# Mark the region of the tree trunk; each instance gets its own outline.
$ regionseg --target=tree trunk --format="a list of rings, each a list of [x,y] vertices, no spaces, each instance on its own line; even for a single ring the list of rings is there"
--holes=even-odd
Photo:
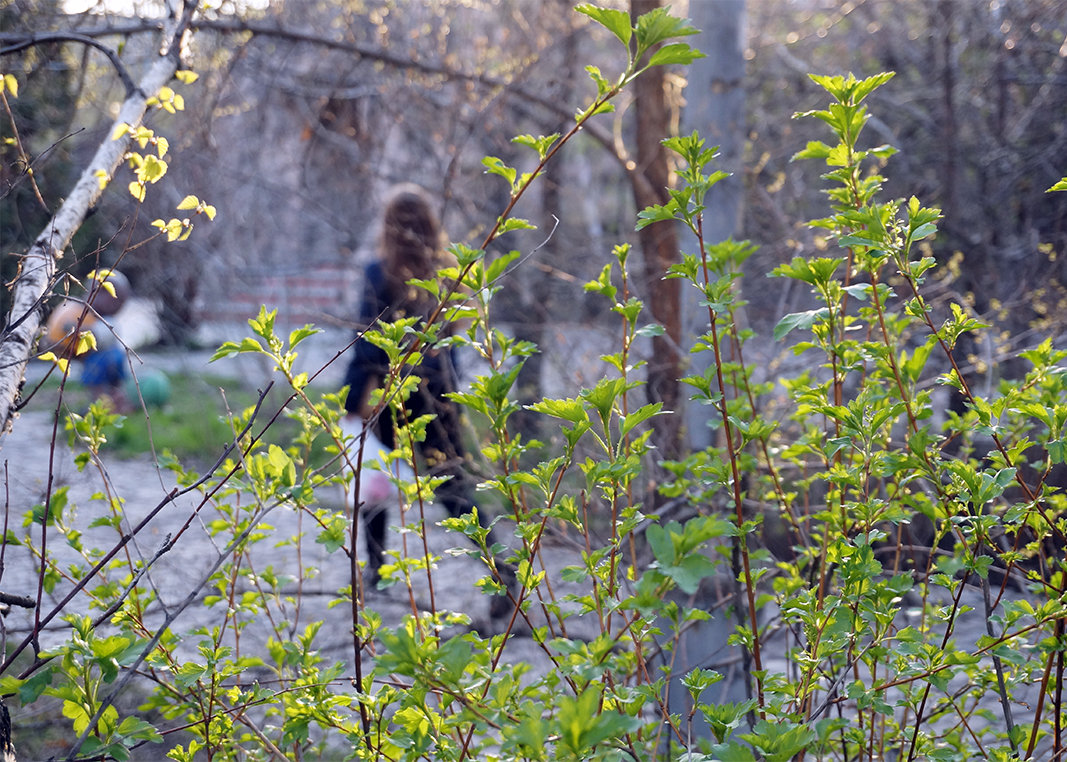
[[[147,110],[147,98],[154,95],[172,79],[179,65],[180,50],[195,7],[195,0],[185,0],[181,14],[164,28],[159,57],[148,69],[136,89],[128,93],[111,128],[92,159],[59,209],[23,257],[13,290],[12,307],[7,324],[0,335],[0,443],[12,425],[27,363],[35,348],[45,303],[63,252],[121,163],[130,143],[130,138],[112,139],[122,125],[139,126]]]
[[[15,749],[12,742],[11,735],[12,729],[8,710],[2,701],[0,701],[0,762],[16,762],[16,758]]]
[[[742,158],[745,130],[744,97],[744,0],[691,1],[690,20],[702,32],[689,41],[707,56],[689,65],[680,132],[685,135],[697,131],[709,147],[718,145],[721,155],[705,171],[725,170],[733,174],[712,187],[705,198],[703,232],[706,245],[736,236],[741,229],[743,191]],[[728,644],[731,625],[725,617],[715,617],[695,623],[686,632],[678,648],[679,658],[674,673],[685,674],[693,668],[720,659],[738,656],[744,668],[732,674],[721,688],[724,701],[735,702],[753,698],[750,652]],[[685,442],[693,451],[710,447],[723,430],[710,428],[712,406],[687,400],[685,410]],[[698,305],[698,290],[689,287],[683,291],[683,345],[687,350],[708,328],[708,308]],[[735,623],[747,619],[747,607],[741,592],[739,550],[735,542],[733,573]],[[671,680],[668,696],[669,704],[684,713],[692,709],[692,697],[680,680]],[[688,355],[689,374],[701,375],[714,359],[710,350]],[[699,593],[695,605],[714,606],[712,587]],[[712,738],[711,730],[704,722],[697,722],[693,730],[695,737]],[[698,252],[695,238],[687,232],[683,250]]]
[[[676,224],[660,223],[646,227],[638,233],[644,263],[641,275],[641,296],[653,320],[664,327],[664,335],[652,338],[652,350],[647,368],[649,401],[662,402],[664,409],[677,414],[653,417],[653,441],[663,458],[674,459],[682,454],[681,406],[684,402],[678,381],[684,366],[681,350],[680,280],[664,280],[667,268],[678,261],[678,237]],[[669,201],[668,188],[670,180],[667,152],[660,141],[670,136],[670,113],[665,86],[665,67],[654,67],[639,76],[634,84],[636,123],[636,171],[631,174],[634,197],[638,210],[653,204],[661,205]],[[631,0],[631,18],[635,18],[660,6],[659,0]]]
[[[689,134],[696,129],[709,146],[719,145],[721,155],[708,171],[720,169],[733,174],[711,188],[706,198],[703,225],[705,243],[716,243],[737,235],[741,228],[744,187],[742,160],[745,133],[744,90],[744,0],[718,0],[690,4],[691,22],[703,32],[691,42],[707,56],[690,64],[685,92],[686,105],[681,118],[681,133]],[[688,445],[694,449],[704,449],[713,443],[713,431],[708,425],[710,407],[690,401],[686,411]],[[697,304],[697,292],[687,288],[682,309],[685,317],[683,346],[692,346],[696,336],[707,330],[707,312]],[[692,355],[690,373],[698,376],[707,369],[711,360],[708,352]],[[695,241],[691,241],[688,250],[696,251]]]
[[[548,322],[555,313],[558,299],[552,273],[564,263],[568,254],[564,227],[572,216],[563,212],[564,165],[558,161],[549,162],[539,179],[540,203],[539,231],[546,235],[555,230],[539,251],[537,258],[545,267],[524,267],[518,275],[523,287],[507,301],[515,299],[514,312],[509,318],[517,339],[531,342],[539,347],[545,348]],[[526,358],[516,384],[516,398],[522,407],[510,416],[515,431],[528,440],[541,438],[544,416],[529,410],[527,406],[541,400],[544,395],[543,379],[545,355],[543,349]],[[560,54],[556,102],[570,104],[574,99],[578,55],[577,35],[569,34],[563,40]],[[555,0],[555,12],[564,16],[572,6],[569,0]]]

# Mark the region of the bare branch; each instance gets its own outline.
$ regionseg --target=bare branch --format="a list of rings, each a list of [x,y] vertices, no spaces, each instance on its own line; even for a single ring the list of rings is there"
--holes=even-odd
[[[125,88],[127,98],[133,97],[139,94],[142,98],[147,97],[144,93],[139,91],[125,66],[120,59],[116,51],[92,37],[74,33],[44,33],[30,35],[8,46],[0,49],[0,56],[9,55],[35,46],[63,42],[73,42],[88,46],[100,51],[108,58]]]
[[[573,121],[574,114],[569,108],[537,92],[519,87],[514,79],[508,80],[476,72],[468,72],[442,65],[399,56],[384,50],[356,43],[329,39],[317,33],[286,28],[280,25],[236,20],[197,20],[192,26],[200,31],[206,29],[228,34],[243,33],[311,44],[357,56],[366,60],[384,64],[397,69],[444,77],[451,80],[466,81],[489,89],[500,90],[501,94],[527,104],[535,104],[557,117],[567,121]],[[635,171],[621,154],[612,136],[594,124],[586,123],[582,130],[601,144],[624,169],[636,185],[651,193],[651,187],[641,173]],[[106,30],[100,30],[89,34],[103,34]],[[138,30],[132,27],[125,32]]]
[[[250,33],[255,36],[273,38],[296,43],[305,43],[355,56],[364,60],[382,64],[403,71],[410,71],[466,82],[500,92],[503,96],[539,106],[554,116],[567,121],[573,120],[573,114],[568,108],[539,93],[519,87],[515,78],[509,80],[397,55],[382,49],[347,41],[330,39],[316,32],[288,28],[276,23],[268,23],[237,19],[200,19],[190,21],[190,30],[209,30],[224,34]],[[654,190],[643,175],[634,168],[621,153],[612,135],[593,124],[585,124],[583,131],[603,146],[625,171],[634,185],[650,195]],[[112,36],[124,36],[159,31],[160,22],[148,20],[79,30],[76,37],[86,40]],[[0,43],[15,43],[23,39],[22,35],[0,33]]]
[[[7,593],[0,591],[0,605],[12,605],[27,608],[33,608],[36,604],[34,599],[30,597]]]

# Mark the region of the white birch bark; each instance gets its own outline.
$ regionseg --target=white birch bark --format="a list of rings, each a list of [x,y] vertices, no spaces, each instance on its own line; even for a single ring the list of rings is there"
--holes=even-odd
[[[35,350],[43,314],[43,306],[57,269],[57,261],[122,162],[130,142],[129,136],[113,139],[121,125],[140,126],[147,110],[147,100],[171,80],[180,65],[180,49],[195,7],[195,0],[185,0],[184,7],[162,30],[159,56],[148,68],[135,91],[127,95],[109,132],[57,212],[23,257],[19,274],[14,284],[12,305],[7,324],[0,335],[0,448],[17,415],[15,408],[21,389],[27,364]]]

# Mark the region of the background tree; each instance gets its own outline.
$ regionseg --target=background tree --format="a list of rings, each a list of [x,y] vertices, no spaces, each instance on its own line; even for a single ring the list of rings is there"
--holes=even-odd
[[[1061,0],[985,3],[950,0],[924,2],[783,5],[775,0],[753,0],[750,4],[749,123],[750,149],[746,235],[764,245],[753,268],[788,260],[797,252],[816,252],[823,242],[791,221],[812,218],[818,192],[790,160],[791,147],[804,140],[812,126],[776,118],[789,112],[809,110],[817,96],[805,75],[810,71],[842,73],[846,67],[866,73],[892,69],[898,76],[875,96],[878,116],[870,126],[871,138],[896,146],[902,154],[889,160],[893,170],[888,189],[898,195],[915,194],[945,210],[945,225],[929,249],[946,263],[953,259],[958,278],[952,288],[974,302],[977,311],[1006,317],[1018,330],[1017,341],[1028,341],[1030,329],[1049,328],[1063,314],[1064,252],[1067,247],[1067,210],[1058,195],[1044,193],[1063,173],[1067,111],[1067,4]],[[798,295],[787,291],[755,305],[751,312],[757,322],[778,300],[793,301]],[[972,349],[970,361],[984,367],[1001,352],[998,347],[984,346],[981,358]]]
[[[240,214],[233,224],[222,224],[200,243],[196,258],[210,277],[201,280],[195,301],[209,304],[269,275],[296,276],[314,266],[337,267],[352,274],[374,243],[374,210],[388,186],[405,179],[420,182],[441,199],[443,217],[450,234],[465,241],[476,236],[497,188],[480,164],[483,154],[498,155],[506,161],[520,154],[498,126],[506,123],[531,124],[530,131],[552,131],[566,117],[537,103],[551,101],[561,77],[540,78],[539,71],[556,65],[576,15],[539,5],[537,20],[514,4],[504,4],[489,11],[463,3],[380,5],[362,9],[292,1],[270,10],[271,24],[245,18],[207,25],[202,43],[220,63],[205,74],[207,94],[195,122],[203,126],[175,150],[189,150],[189,183],[218,184]],[[357,294],[350,278],[348,292],[337,291],[334,309],[320,316],[324,321],[345,321]],[[536,100],[509,95],[528,78],[547,81]],[[246,139],[251,123],[272,151]],[[184,316],[176,314],[175,330],[180,336]],[[532,236],[517,243],[531,247],[539,242]]]
[[[745,190],[744,148],[746,135],[745,84],[745,0],[723,0],[714,3],[693,3],[691,10],[691,21],[703,32],[694,42],[707,56],[688,67],[680,132],[687,135],[696,131],[712,146],[718,146],[720,154],[715,167],[732,174],[711,188],[707,196],[703,225],[705,242],[713,244],[742,234]],[[713,431],[708,425],[708,406],[691,402],[686,408],[686,441],[690,449],[701,449],[712,444]],[[681,314],[691,321],[703,312],[696,303],[695,290],[687,289],[682,294]],[[705,324],[688,322],[683,326],[684,346],[691,346],[695,336],[706,330]],[[706,354],[690,355],[691,373],[699,375],[707,371]],[[686,244],[690,250],[696,244],[690,237]]]
[[[677,280],[665,280],[663,275],[677,259],[678,235],[674,225],[656,225],[643,228],[638,235],[644,265],[641,282],[651,318],[663,327],[663,334],[654,336],[647,366],[649,401],[662,402],[665,410],[678,410],[685,405],[678,380],[684,365],[682,328],[680,311],[681,289]],[[630,173],[636,208],[665,204],[669,199],[668,191],[672,183],[667,151],[661,142],[671,134],[678,103],[669,101],[666,71],[656,68],[637,82],[634,90],[635,146],[635,171]],[[664,416],[654,420],[655,440],[663,457],[671,459],[679,457],[682,451],[681,418],[674,416]],[[660,0],[632,0],[630,11],[633,19],[661,6]]]
[[[54,199],[63,195],[73,173],[72,147],[79,144],[74,118],[79,83],[76,77],[78,63],[70,58],[76,53],[58,42],[28,48],[2,56],[2,72],[18,77],[20,88],[19,97],[4,93],[4,115],[0,122],[0,204],[4,208],[0,218],[0,239],[3,249],[0,265],[3,282],[10,283],[18,271],[18,254],[27,248],[54,211]],[[23,25],[31,13],[45,19],[60,14],[59,4],[48,0],[39,4],[19,0],[0,6],[0,30],[14,30]],[[0,289],[0,313],[7,315],[10,308],[10,294]]]
[[[383,188],[400,178],[422,181],[440,195],[448,231],[468,240],[491,207],[494,178],[483,177],[480,156],[492,153],[507,161],[521,155],[497,126],[508,122],[534,133],[551,133],[571,117],[553,101],[557,90],[585,80],[567,74],[566,42],[584,20],[552,4],[500,3],[490,6],[380,2],[349,6],[293,0],[259,9],[224,5],[197,18],[199,62],[204,77],[188,95],[187,127],[171,131],[174,183],[139,210],[117,193],[99,203],[81,252],[84,257],[108,241],[146,241],[128,261],[138,289],[160,301],[171,342],[188,341],[209,308],[256,289],[286,311],[291,281],[313,267],[327,274],[330,292],[316,308],[315,321],[340,325],[346,321],[358,290],[356,264],[373,244],[371,214]],[[891,189],[934,194],[931,200],[960,213],[932,247],[946,261],[961,251],[960,292],[989,279],[997,289],[977,310],[1004,310],[1037,328],[1062,315],[1064,222],[1062,204],[1042,192],[1061,171],[1049,157],[1063,154],[1063,0],[988,5],[947,0],[937,3],[788,3],[760,0],[751,4],[746,53],[747,114],[746,222],[739,232],[762,247],[751,265],[756,270],[823,245],[800,221],[811,217],[820,192],[789,160],[793,146],[814,128],[785,117],[808,108],[817,96],[805,75],[808,70],[899,68],[899,76],[875,98],[889,106],[873,124],[879,138],[905,149]],[[597,193],[587,191],[597,179],[625,177],[634,198],[654,198],[669,181],[662,162],[636,156],[638,144],[653,155],[676,115],[679,80],[668,74],[663,83],[644,82],[639,107],[620,106],[614,133],[593,126],[555,201],[548,195],[519,211],[558,229],[516,277],[530,278],[529,303],[513,311],[515,330],[543,334],[542,313],[575,315],[551,306],[582,300],[581,320],[594,325],[598,310],[577,288],[617,241],[636,240],[622,221],[634,206],[616,181]],[[151,48],[138,41],[155,22],[102,15],[51,16],[46,7],[23,0],[18,23],[65,28],[106,42],[133,64]],[[149,222],[168,213],[182,194],[201,187],[203,196],[229,199],[217,224],[178,246],[164,246]],[[702,72],[691,74],[684,96],[695,122],[711,130],[721,108],[738,109],[741,89]],[[661,362],[678,362],[673,311],[675,285],[652,276],[642,287],[668,331],[652,341],[653,379]],[[89,128],[104,113],[117,85],[97,76],[104,58],[90,52],[79,79],[95,83],[71,125]],[[768,336],[767,319],[805,298],[793,285],[775,283],[750,296],[753,327]],[[696,2],[689,10],[710,33],[731,34],[732,4]],[[569,364],[566,338],[558,351],[532,363],[525,381],[536,384]],[[101,135],[87,128],[62,145],[75,153]],[[529,252],[545,239],[516,233],[505,245]],[[715,195],[711,213],[734,219],[730,200]],[[972,350],[972,362],[987,364],[997,346]],[[678,398],[667,379],[652,385],[666,401]],[[774,346],[756,346],[752,349],[769,369]],[[658,244],[647,229],[650,264]],[[661,92],[667,112],[654,107]],[[623,146],[632,135],[633,157]],[[727,49],[714,41],[710,53]]]
[[[944,335],[972,329],[966,308],[949,328],[938,330],[924,303],[908,307],[922,316],[903,314],[901,298],[888,289],[865,292],[871,299],[869,309],[858,310],[841,288],[855,273],[812,257],[823,249],[839,252],[839,241],[824,239],[800,223],[784,222],[785,239],[763,232],[770,255],[802,253],[775,273],[793,278],[803,299],[812,283],[821,286],[827,309],[810,313],[810,348],[824,350],[822,358],[796,360],[795,373],[781,375],[785,414],[765,416],[750,396],[730,398],[747,441],[764,440],[760,459],[741,449],[726,429],[726,402],[719,407],[726,446],[697,451],[673,469],[669,488],[693,519],[685,524],[655,520],[646,514],[645,489],[659,478],[646,469],[648,450],[642,425],[658,412],[656,405],[634,405],[629,363],[619,362],[618,372],[544,401],[537,408],[560,426],[557,444],[546,460],[525,471],[514,468],[509,431],[502,423],[515,404],[503,395],[511,380],[508,362],[498,356],[464,399],[492,425],[498,479],[486,481],[506,500],[516,521],[515,537],[525,555],[521,569],[523,591],[537,594],[526,599],[559,627],[557,632],[527,622],[530,634],[555,666],[528,683],[524,678],[525,664],[500,674],[498,655],[515,642],[505,636],[489,641],[471,632],[452,638],[447,629],[464,618],[447,618],[432,600],[436,560],[426,544],[410,556],[407,544],[394,574],[407,575],[413,566],[431,585],[429,611],[422,609],[406,576],[411,618],[385,624],[369,612],[362,619],[356,545],[358,523],[347,500],[344,508],[332,511],[313,494],[321,475],[311,445],[320,435],[339,445],[335,428],[324,426],[336,414],[336,396],[316,405],[306,396],[305,376],[292,373],[291,355],[281,356],[287,337],[291,343],[308,337],[302,331],[278,333],[266,309],[252,327],[258,338],[226,343],[219,356],[252,352],[277,368],[301,403],[303,430],[284,447],[256,434],[234,434],[233,448],[243,448],[239,457],[225,460],[221,481],[209,485],[184,472],[178,481],[192,491],[205,486],[204,499],[178,519],[185,522],[179,534],[198,524],[227,539],[213,566],[176,609],[153,604],[150,597],[116,616],[130,592],[125,583],[98,586],[98,620],[82,619],[78,636],[64,655],[65,710],[84,729],[82,741],[108,709],[113,695],[98,704],[96,687],[123,674],[116,691],[139,673],[143,661],[160,640],[142,642],[144,613],[150,609],[167,617],[161,628],[150,631],[161,638],[182,609],[198,599],[225,625],[214,629],[197,627],[195,637],[205,638],[199,661],[170,660],[164,653],[159,667],[156,700],[181,714],[184,727],[202,731],[207,743],[269,746],[249,708],[265,704],[282,725],[266,729],[303,751],[310,722],[308,705],[337,712],[313,718],[325,733],[340,729],[372,755],[384,748],[373,727],[420,755],[432,742],[459,756],[531,746],[528,756],[542,759],[547,738],[572,743],[575,758],[589,757],[593,746],[641,759],[634,742],[661,749],[660,741],[670,735],[681,754],[693,745],[689,726],[678,725],[673,701],[662,699],[658,656],[672,660],[692,622],[709,616],[725,600],[744,616],[733,636],[751,654],[756,690],[751,701],[699,707],[700,695],[721,675],[695,671],[686,678],[700,713],[727,735],[749,718],[744,745],[738,740],[719,750],[738,759],[757,746],[764,756],[793,757],[806,751],[872,758],[891,746],[914,757],[944,747],[947,737],[963,752],[978,733],[1016,754],[1022,735],[1029,731],[1029,757],[1047,727],[1054,757],[1062,752],[1063,655],[1055,643],[1062,637],[1062,524],[1055,515],[1063,507],[1050,467],[1064,460],[1062,358],[1048,342],[1026,354],[1034,368],[1026,383],[996,402],[1009,423],[1002,428],[991,421],[990,402],[966,390],[971,418],[954,421],[945,430],[927,425],[936,409],[925,388],[939,372],[907,352],[908,331],[920,330],[944,351],[942,362],[956,365]],[[331,7],[293,29],[249,18],[201,17],[200,32],[218,36],[222,72],[236,73],[248,61],[234,87],[212,102],[207,139],[225,133],[226,145],[248,161],[249,173],[234,182],[242,167],[220,151],[214,166],[203,166],[200,181],[221,173],[220,186],[236,199],[230,255],[270,272],[302,273],[322,252],[320,238],[340,235],[348,223],[334,225],[317,208],[354,215],[353,199],[372,204],[374,193],[344,195],[346,187],[363,178],[373,187],[426,165],[445,172],[438,188],[454,237],[477,238],[474,217],[464,216],[467,209],[483,214],[490,227],[501,205],[476,182],[459,183],[481,170],[466,146],[505,156],[508,164],[522,164],[523,154],[496,132],[496,117],[517,118],[524,127],[560,117],[530,92],[520,92],[521,73],[541,64],[561,70],[556,52],[565,56],[567,49],[536,45],[537,35],[513,17],[532,56],[481,70],[450,59],[451,38],[440,38],[434,23],[456,25],[456,44],[466,52],[492,27],[488,15],[436,17],[423,5],[405,19],[402,4],[376,4],[352,12],[351,38],[341,39],[331,32],[348,7]],[[296,639],[296,621],[283,614],[293,583],[268,568],[259,574],[244,553],[246,542],[268,548],[267,527],[260,522],[276,507],[291,510],[314,527],[292,539],[347,552],[347,578],[328,595],[334,601],[349,595],[353,678],[332,665],[322,672],[318,647],[305,649]],[[13,318],[0,351],[0,369],[20,378],[58,253],[66,249],[100,182],[80,182],[47,229],[59,237],[38,237],[26,256],[16,285]],[[909,242],[873,223],[872,209],[858,201],[830,223],[838,235],[848,233],[867,263],[861,271],[889,287],[913,287],[918,276]],[[873,3],[838,8],[816,2],[789,7],[809,15],[815,38],[834,37],[856,68],[882,69],[882,50],[873,44],[878,28],[874,20],[857,33],[855,23],[880,17]],[[803,219],[827,210],[811,201],[822,186],[810,173],[794,174],[784,157],[760,155],[754,177],[781,162],[783,176],[761,189],[769,199],[758,211],[762,221],[795,219],[791,211],[804,211]],[[905,543],[876,547],[886,537],[885,525],[906,526],[915,510],[935,517],[944,536],[960,540],[921,571],[901,566]],[[540,555],[543,532],[552,522],[570,526],[582,539],[582,559],[562,564],[562,578],[586,586],[575,596],[558,597],[542,581],[534,562],[548,572]],[[263,623],[275,644],[292,643],[304,653],[268,647],[280,681],[247,681],[249,668],[263,665],[230,659],[222,640],[241,638],[238,621]],[[671,132],[669,77],[622,114],[636,113],[648,106],[651,126],[616,122],[622,143],[643,129],[642,142],[656,129]],[[689,600],[720,564],[724,571],[729,553],[707,553],[709,546],[725,550],[731,537],[732,567],[723,578],[736,582],[738,593],[685,611],[670,605],[677,597]],[[628,177],[641,193],[671,185],[670,165],[660,161],[659,141],[649,140]],[[797,537],[814,540],[789,544],[780,559],[760,549],[757,517],[762,513],[788,515]],[[560,206],[566,224],[591,206],[568,206],[565,175],[521,212],[534,219],[552,219],[552,207]],[[1038,605],[991,598],[987,572],[993,562],[1027,583]],[[128,235],[117,249],[148,252],[157,232],[138,232],[153,199],[113,218]],[[957,646],[950,635],[957,619],[976,612],[984,630],[1005,648]],[[969,439],[976,432],[993,438],[998,449],[986,462],[957,456],[942,445],[946,439]],[[1038,557],[1028,569],[997,545],[1004,532],[1020,535],[1040,522],[1042,534],[1026,550]],[[938,213],[920,206],[886,207],[906,217],[920,249],[933,229]],[[115,167],[114,127],[103,133],[100,156],[83,176],[95,180]],[[119,539],[112,549],[117,554],[132,537],[121,523],[127,515],[122,501],[100,492],[89,504],[107,501]],[[824,106],[827,98],[851,101],[857,91],[856,80],[817,80],[826,91],[808,106]],[[946,74],[933,91],[946,112],[958,112],[962,78]],[[36,636],[73,598],[63,598],[45,619],[38,618],[4,666],[37,646]],[[809,131],[778,115],[776,147],[803,147]],[[850,157],[857,147],[852,123],[830,116],[812,135],[825,133],[829,125]],[[173,260],[200,272],[198,286],[218,288],[207,265],[216,255],[197,259],[179,248]],[[38,529],[43,540],[50,532],[51,498],[27,512],[27,538]],[[874,133],[898,139],[901,110],[884,107],[882,121],[872,120],[864,140]],[[369,161],[366,172],[353,151],[362,124],[374,127],[366,138],[387,161]],[[175,60],[155,60],[141,82],[146,93],[170,80]],[[110,625],[140,628],[135,638],[91,645],[89,635]],[[107,439],[95,427],[111,416],[103,409],[81,419],[81,431],[91,448]],[[985,700],[1000,698],[1005,721],[990,729],[969,722],[982,714]],[[352,109],[349,96],[367,81],[390,102]],[[130,86],[121,118],[137,125],[148,101]],[[780,300],[767,315],[780,316],[794,295],[784,290],[756,289],[763,305]],[[95,583],[99,568],[86,576],[80,560],[61,582],[75,586],[72,595]],[[759,653],[772,643],[787,655],[787,669],[772,665],[764,676]],[[967,579],[982,577],[985,612],[964,603]],[[642,287],[655,299],[659,283],[652,249],[646,252]],[[953,34],[939,28],[935,51],[945,52],[944,68],[955,71]],[[824,368],[832,367],[834,392],[853,382],[846,404],[828,404]],[[966,157],[925,154],[927,164],[959,174]],[[585,514],[606,506],[613,520],[610,537],[596,537],[596,523]],[[280,554],[271,542],[267,553],[272,560],[295,555],[300,582],[326,565],[305,566],[300,552]],[[1039,449],[1048,467],[1031,480],[1019,456]],[[633,217],[616,189],[605,217],[624,221],[628,229]],[[945,3],[935,8],[938,20],[951,31],[961,18],[961,6]],[[153,25],[141,22],[91,32],[98,36],[139,35]],[[547,232],[515,244],[529,268]],[[481,701],[426,701],[428,685],[436,695],[473,697],[471,685],[486,688]],[[843,342],[845,303],[866,341]],[[105,556],[115,560],[108,572],[127,580],[140,561]],[[99,666],[100,679],[85,688],[87,673],[75,659],[87,653]],[[901,611],[900,598],[918,581],[919,612]],[[907,5],[907,24],[930,21],[926,5]],[[399,55],[394,51],[406,39],[443,44]],[[786,104],[805,101],[809,79],[796,70],[795,94]],[[124,721],[122,744],[155,729]],[[17,678],[4,683],[33,700],[45,686],[22,684]],[[570,275],[589,263],[571,264],[564,244],[553,258]],[[365,650],[374,650],[376,673],[365,682],[360,672]],[[798,475],[784,490],[770,471],[781,466]],[[1029,730],[1014,724],[1009,707],[1027,706]],[[625,11],[603,16],[628,39]],[[729,493],[730,520],[707,509]],[[685,216],[654,206],[645,218],[660,216],[665,223]],[[1053,102],[1038,90],[1022,100],[1041,109]],[[900,91],[886,90],[880,105],[907,103]],[[655,317],[673,330],[670,298]],[[551,303],[553,290],[535,282],[534,298]],[[689,161],[684,179],[699,186],[701,169]],[[466,535],[490,558],[472,519]],[[773,99],[757,88],[753,102],[769,111]],[[240,35],[240,57],[229,59],[229,36]],[[988,662],[996,662],[1000,697],[994,697]],[[67,531],[68,547],[83,549],[80,530]],[[567,628],[583,619],[592,624],[592,637]],[[748,57],[756,64],[791,63],[788,56],[762,62],[754,49]],[[673,619],[669,644],[659,641],[660,625]],[[932,656],[928,665],[904,649],[914,645]],[[142,56],[150,49],[142,42],[127,44],[127,53]],[[277,198],[264,203],[269,180],[279,180]],[[37,612],[45,589],[45,564],[37,582]],[[622,321],[624,342],[638,326],[629,317]],[[154,515],[172,507],[173,491],[152,510]],[[672,141],[672,148],[691,159],[687,140]],[[1021,691],[1027,681],[1039,698],[1027,704]],[[170,178],[180,199],[185,181],[176,171]],[[1008,663],[1013,693],[1009,696],[1000,668]],[[610,283],[594,289],[611,300],[618,296]],[[635,547],[654,555],[656,563],[643,565]],[[310,623],[306,642],[313,640],[324,617]],[[217,582],[220,595],[199,596],[198,592]],[[606,153],[612,163],[629,157],[619,149]],[[763,626],[757,608],[765,602],[770,626]],[[870,79],[861,89],[866,93],[889,77]],[[947,686],[958,678],[967,682],[963,694]],[[180,49],[177,37],[165,38],[167,52]],[[815,59],[826,54],[820,42],[808,50]],[[699,273],[688,276],[694,287],[707,288]],[[802,36],[792,29],[781,39],[798,43]],[[312,27],[332,13],[329,30]],[[770,363],[757,371],[779,380]],[[592,343],[584,324],[576,341]],[[396,340],[389,344],[395,358],[404,353]],[[430,524],[409,525],[411,538]],[[565,610],[556,604],[574,603],[582,613]],[[844,712],[852,711],[865,723],[857,726]],[[395,107],[407,93],[411,109]],[[768,357],[777,350],[770,340],[763,346]],[[1002,659],[1001,654],[1025,654],[1027,659]],[[534,317],[556,316],[555,305]],[[342,154],[357,170],[346,174]],[[243,207],[254,208],[257,215],[242,218]],[[231,120],[229,108],[249,112]],[[724,365],[718,344],[714,348],[715,362]],[[514,617],[527,612],[516,599]],[[784,199],[793,204],[790,214],[782,213]],[[952,717],[949,732],[937,720]],[[431,739],[426,730],[449,729]],[[523,6],[501,3],[504,13]],[[662,387],[652,393],[660,400],[668,393]],[[161,192],[160,210],[171,210]],[[933,689],[943,694],[928,706]],[[241,250],[247,240],[261,248]],[[87,548],[85,559],[102,556]],[[260,157],[264,143],[274,152]]]

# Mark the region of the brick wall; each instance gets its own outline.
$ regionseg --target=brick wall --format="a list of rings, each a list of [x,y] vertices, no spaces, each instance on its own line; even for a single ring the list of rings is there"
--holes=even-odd
[[[358,268],[338,263],[312,265],[306,269],[286,271],[250,269],[227,274],[226,281],[197,301],[196,314],[200,323],[240,323],[257,314],[261,305],[278,310],[277,323],[284,326],[297,326],[309,323],[320,325],[341,325],[353,319],[357,311],[361,276]]]

